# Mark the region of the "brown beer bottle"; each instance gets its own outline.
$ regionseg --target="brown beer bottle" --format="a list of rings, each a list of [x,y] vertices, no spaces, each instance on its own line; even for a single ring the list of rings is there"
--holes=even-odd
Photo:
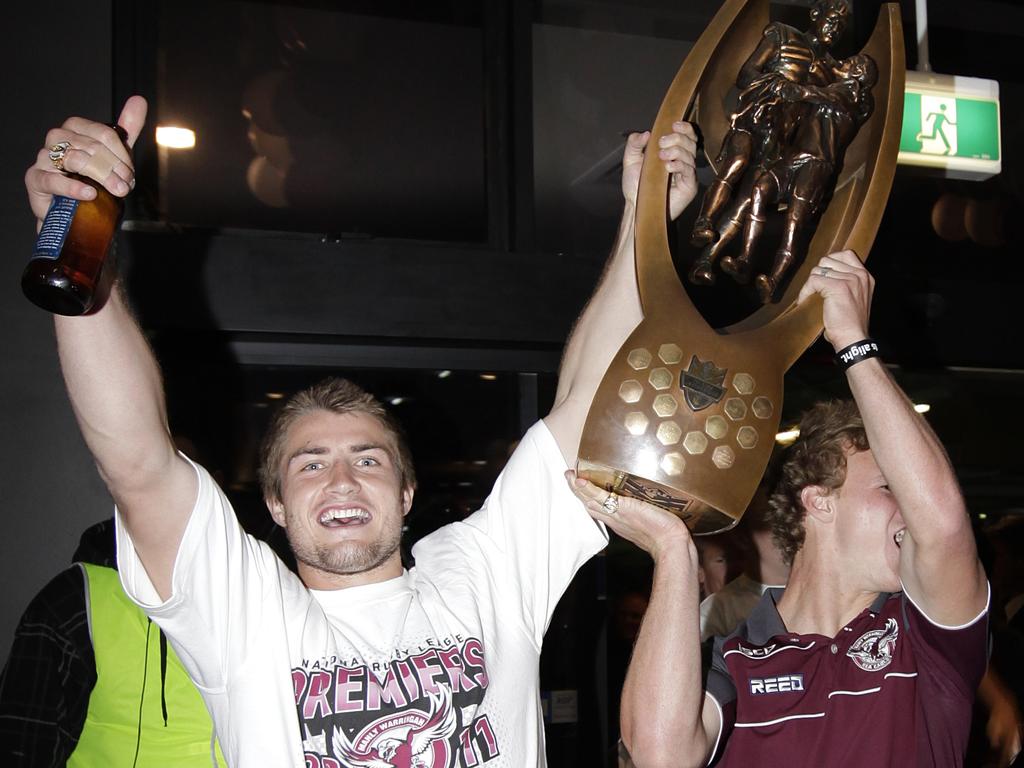
[[[97,190],[94,200],[79,200],[55,195],[39,232],[31,258],[23,273],[21,283],[24,294],[36,305],[53,313],[74,316],[88,312],[97,298],[102,270],[124,212],[124,199],[114,196],[100,184],[79,174],[67,174]]]

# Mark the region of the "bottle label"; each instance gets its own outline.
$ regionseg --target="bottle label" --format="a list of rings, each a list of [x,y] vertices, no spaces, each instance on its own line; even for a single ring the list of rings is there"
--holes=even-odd
[[[32,255],[32,259],[43,258],[56,260],[59,256],[79,204],[78,200],[59,195],[55,195],[39,232]]]

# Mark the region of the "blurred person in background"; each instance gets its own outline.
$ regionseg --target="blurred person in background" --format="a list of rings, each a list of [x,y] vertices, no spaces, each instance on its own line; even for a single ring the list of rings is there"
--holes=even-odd
[[[766,518],[769,497],[773,483],[773,474],[769,471],[737,526],[730,532],[742,571],[738,576],[702,600],[700,607],[700,630],[702,642],[716,636],[728,636],[752,611],[768,587],[784,587],[789,577],[790,566],[772,532],[770,523]]]
[[[7,768],[56,768],[60,766],[128,766],[200,768],[226,765],[214,738],[214,728],[203,701],[162,631],[123,593],[116,568],[114,518],[87,527],[74,554],[73,565],[53,578],[32,600],[17,626],[10,654],[0,677],[0,763]]]

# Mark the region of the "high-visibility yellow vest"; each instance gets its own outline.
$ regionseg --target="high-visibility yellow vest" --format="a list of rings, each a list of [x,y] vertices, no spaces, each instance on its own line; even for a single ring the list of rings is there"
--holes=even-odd
[[[77,746],[67,763],[68,768],[167,768],[227,766],[215,740],[212,721],[200,696],[170,645],[162,654],[160,629],[124,594],[116,570],[91,564],[80,564],[84,572],[90,631],[95,656],[97,680],[90,696],[85,724]]]

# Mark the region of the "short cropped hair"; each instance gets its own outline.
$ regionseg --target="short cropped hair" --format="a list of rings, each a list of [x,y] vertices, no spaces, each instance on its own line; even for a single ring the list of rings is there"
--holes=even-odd
[[[805,540],[804,508],[800,493],[807,486],[820,486],[833,492],[842,486],[846,478],[848,453],[867,450],[869,446],[859,410],[853,400],[833,400],[816,404],[803,414],[799,426],[800,435],[784,456],[779,479],[769,500],[769,509],[765,517],[770,525],[774,539],[786,562],[791,564]]]
[[[268,500],[281,500],[281,477],[280,468],[289,429],[302,416],[319,410],[338,414],[363,413],[378,419],[395,444],[394,459],[402,488],[415,488],[416,480],[411,454],[404,432],[399,423],[378,399],[354,383],[344,378],[330,377],[294,394],[273,416],[261,444],[259,475],[263,496]]]

